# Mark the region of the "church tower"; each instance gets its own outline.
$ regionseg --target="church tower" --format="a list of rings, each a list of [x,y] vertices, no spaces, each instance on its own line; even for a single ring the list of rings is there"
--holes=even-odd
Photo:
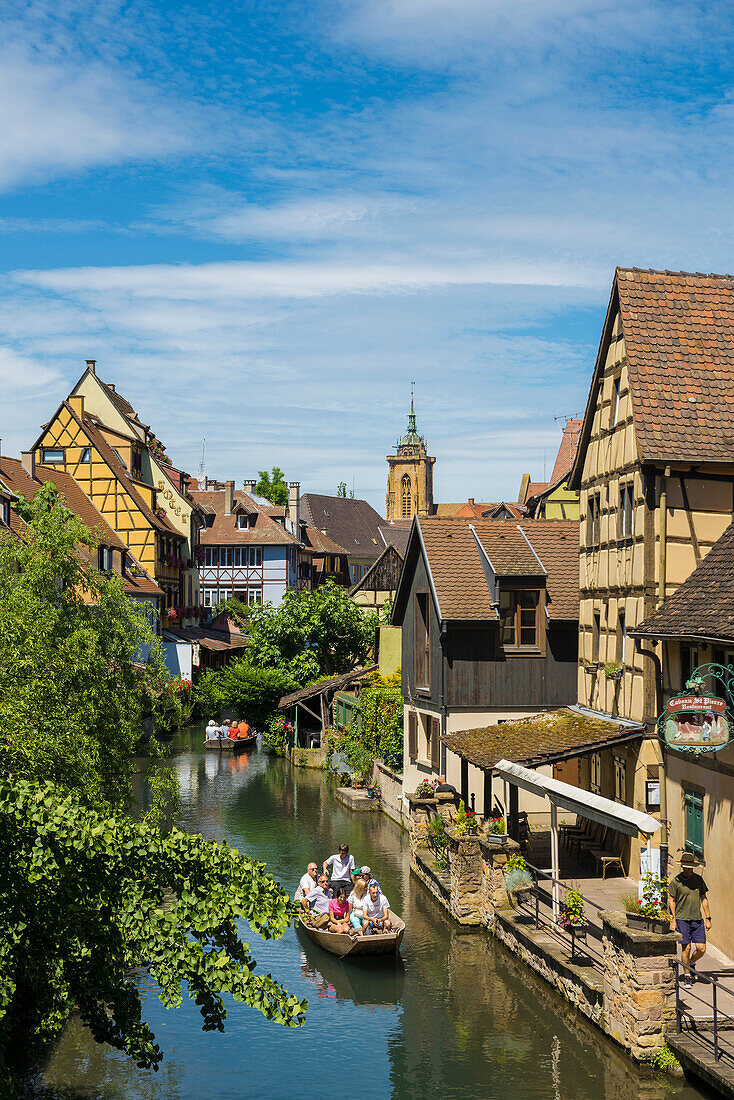
[[[433,465],[436,458],[428,456],[425,439],[418,435],[412,395],[407,433],[396,443],[396,454],[387,456],[388,472],[386,507],[386,520],[412,519],[414,515],[425,516],[433,514]]]

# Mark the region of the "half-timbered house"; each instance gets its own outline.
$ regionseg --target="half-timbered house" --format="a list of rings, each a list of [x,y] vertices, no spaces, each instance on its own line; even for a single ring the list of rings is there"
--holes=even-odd
[[[200,568],[200,583],[205,607],[212,607],[225,599],[236,598],[245,603],[280,603],[287,590],[297,587],[298,540],[268,515],[248,493],[234,490],[234,481],[227,481],[222,490],[196,490],[191,494],[204,515],[204,526],[199,536],[203,552]]]

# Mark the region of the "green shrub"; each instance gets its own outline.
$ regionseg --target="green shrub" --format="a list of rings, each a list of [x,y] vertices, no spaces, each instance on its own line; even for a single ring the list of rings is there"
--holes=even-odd
[[[373,684],[368,684],[363,687],[359,698],[362,741],[374,755],[380,757],[386,765],[400,771],[403,765],[403,713],[404,709],[402,693],[399,686],[386,686],[386,682],[382,681]]]

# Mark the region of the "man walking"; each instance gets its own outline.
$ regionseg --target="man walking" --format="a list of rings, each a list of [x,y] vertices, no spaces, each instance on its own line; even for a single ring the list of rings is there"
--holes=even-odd
[[[671,930],[680,932],[682,939],[682,961],[691,971],[686,970],[681,980],[683,986],[690,986],[695,979],[695,966],[706,952],[706,932],[711,928],[711,917],[707,894],[709,889],[702,877],[694,871],[695,859],[692,853],[684,852],[680,858],[681,870],[670,883],[668,889],[671,918]]]

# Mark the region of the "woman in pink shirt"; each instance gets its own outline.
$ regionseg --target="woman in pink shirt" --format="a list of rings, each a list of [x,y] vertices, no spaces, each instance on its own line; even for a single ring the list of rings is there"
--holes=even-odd
[[[349,903],[347,899],[346,890],[342,887],[338,887],[335,897],[330,900],[329,905],[329,923],[328,928],[330,932],[341,933],[348,933],[350,929],[349,917],[350,907]]]

